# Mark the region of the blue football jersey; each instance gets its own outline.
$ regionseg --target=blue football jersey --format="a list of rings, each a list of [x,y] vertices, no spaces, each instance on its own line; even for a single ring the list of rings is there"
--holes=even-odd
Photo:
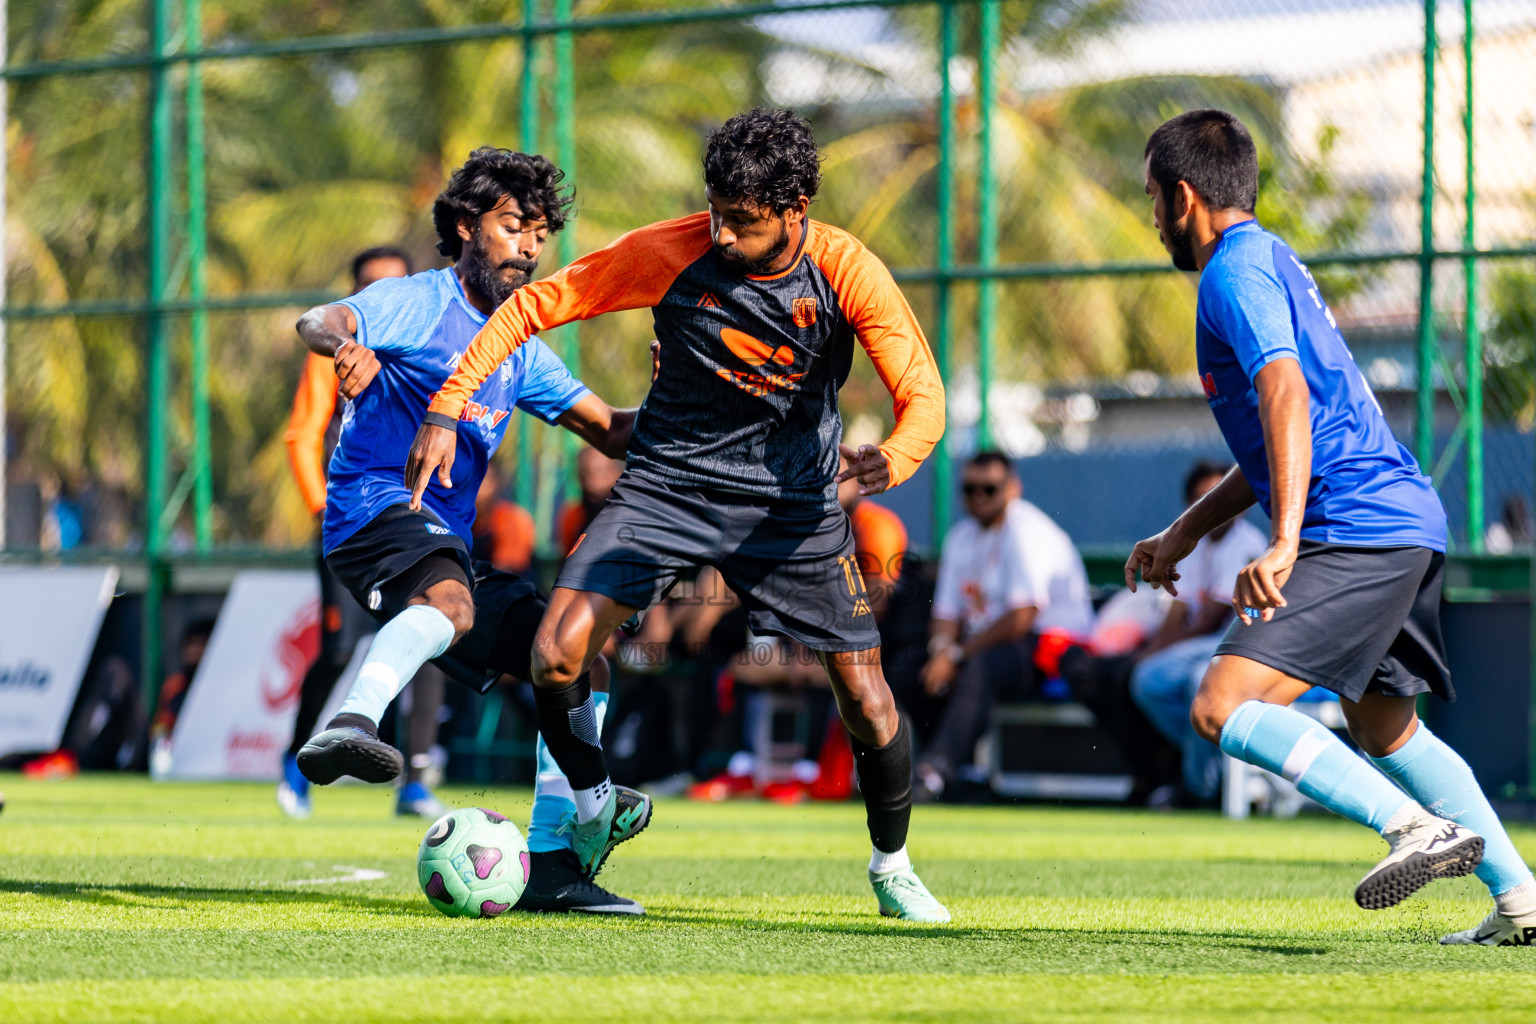
[[[387,508],[411,500],[402,477],[408,452],[432,396],[457,366],[461,356],[487,319],[469,303],[452,268],[444,268],[401,278],[385,278],[343,301],[358,321],[357,341],[377,353],[381,370],[361,395],[343,405],[341,434],[329,465],[322,545],[328,553]],[[478,389],[459,420],[451,489],[444,489],[433,474],[422,505],[470,546],[476,496],[489,458],[504,438],[514,406],[552,422],[590,392],[547,347],[536,337],[512,353]]]
[[[1200,279],[1197,303],[1197,364],[1205,394],[1225,439],[1265,513],[1271,514],[1270,476],[1254,378],[1265,365],[1285,357],[1297,360],[1309,385],[1313,454],[1301,537],[1321,542],[1360,547],[1420,546],[1445,551],[1446,517],[1439,497],[1411,454],[1395,438],[1306,267],[1285,243],[1250,220],[1226,229]]]

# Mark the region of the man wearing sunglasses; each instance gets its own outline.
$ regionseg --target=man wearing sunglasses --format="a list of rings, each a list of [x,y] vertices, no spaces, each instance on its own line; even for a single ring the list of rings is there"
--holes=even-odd
[[[1035,657],[1038,635],[1049,630],[1082,637],[1091,632],[1093,616],[1084,566],[1068,535],[1040,509],[1023,499],[1021,484],[1008,459],[997,451],[984,451],[972,457],[962,474],[962,490],[967,517],[950,529],[942,548],[930,633],[929,658],[922,671],[923,688],[929,696],[949,695],[927,758],[918,766],[914,793],[938,799],[968,764],[997,699],[1018,699],[1034,693],[1042,679]]]

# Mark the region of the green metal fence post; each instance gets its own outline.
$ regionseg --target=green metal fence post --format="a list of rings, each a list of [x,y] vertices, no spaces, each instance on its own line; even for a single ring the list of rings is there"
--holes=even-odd
[[[979,0],[979,70],[980,146],[978,176],[978,264],[984,269],[991,269],[997,261],[998,233],[994,169],[995,65],[1000,19],[999,0]],[[980,402],[977,442],[979,448],[992,448],[990,396],[995,355],[996,281],[988,276],[978,281],[978,354],[977,358]]]
[[[577,182],[576,121],[575,116],[574,37],[570,31],[561,31],[554,36],[556,161],[565,174],[565,184],[574,190]],[[579,486],[574,469],[575,459],[581,446],[579,440],[570,432],[560,431],[559,437],[563,443],[565,474],[565,496],[568,500],[579,496]],[[564,361],[573,374],[580,380],[582,369],[582,358],[579,322],[573,322],[562,328]],[[580,254],[574,221],[559,236],[558,249],[559,265],[568,265]],[[554,15],[557,22],[567,22],[571,16],[571,0],[554,0]],[[552,531],[542,531],[542,539],[552,541]]]
[[[537,70],[537,50],[538,36],[526,30],[523,36],[523,60],[521,90],[520,144],[523,151],[530,154],[538,151],[538,124],[539,104]],[[535,497],[536,480],[534,458],[533,419],[525,416],[518,418],[518,435],[515,501],[538,519]],[[532,26],[537,16],[539,0],[523,0],[523,20],[525,29]]]
[[[207,270],[205,143],[202,67],[195,59],[187,65],[185,108],[190,299],[199,304],[206,296]],[[197,550],[208,551],[211,545],[211,517],[212,501],[208,375],[208,313],[195,305],[190,317],[191,362],[191,394],[193,429],[194,519]],[[202,49],[201,0],[186,0],[184,11],[185,46],[194,50]]]
[[[937,212],[937,235],[936,258],[938,274],[935,284],[935,315],[933,349],[940,373],[947,386],[951,380],[950,313],[954,240],[952,200],[953,180],[954,119],[951,65],[956,54],[956,30],[953,0],[940,0],[940,90],[938,115]],[[941,546],[951,520],[953,480],[946,440],[941,438],[933,454],[934,483],[933,504],[933,544],[935,551]]]
[[[162,607],[169,570],[164,558],[165,534],[161,518],[166,504],[168,475],[167,428],[170,374],[170,357],[166,316],[163,307],[169,271],[170,189],[172,133],[172,96],[169,78],[171,65],[164,60],[170,41],[170,0],[153,0],[151,33],[153,53],[159,58],[149,71],[148,277],[147,286],[149,309],[146,325],[148,368],[146,451],[145,552],[148,577],[142,623],[141,682],[147,708],[153,708],[158,695],[163,638]]]
[[[1463,258],[1465,290],[1465,342],[1467,445],[1466,486],[1467,514],[1467,540],[1473,553],[1482,553],[1485,521],[1484,494],[1484,438],[1483,393],[1484,375],[1482,343],[1478,313],[1477,258],[1469,255]],[[1463,248],[1470,251],[1476,248],[1475,225],[1475,194],[1473,64],[1474,41],[1473,0],[1464,0],[1464,36],[1463,40],[1465,84],[1464,125],[1465,155],[1465,216]]]
[[[1424,96],[1420,251],[1418,255],[1419,271],[1419,311],[1417,357],[1417,407],[1415,435],[1415,454],[1427,473],[1434,463],[1434,433],[1435,395],[1434,380],[1436,343],[1433,301],[1434,236],[1433,232],[1434,178],[1434,69],[1437,45],[1436,0],[1425,0],[1425,29],[1423,59]]]

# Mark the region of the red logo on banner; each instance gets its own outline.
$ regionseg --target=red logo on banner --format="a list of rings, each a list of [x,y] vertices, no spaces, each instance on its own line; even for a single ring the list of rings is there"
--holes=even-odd
[[[320,608],[318,599],[306,604],[287,624],[259,677],[261,699],[268,710],[277,713],[296,706],[299,701],[303,678],[319,653],[320,629]]]

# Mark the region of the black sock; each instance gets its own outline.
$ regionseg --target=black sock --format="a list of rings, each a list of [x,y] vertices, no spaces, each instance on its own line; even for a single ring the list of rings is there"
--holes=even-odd
[[[376,739],[378,735],[377,724],[363,715],[352,713],[341,713],[332,718],[326,725],[327,730],[343,728],[356,728],[360,729]]]
[[[911,777],[911,742],[910,731],[906,718],[902,716],[895,736],[884,746],[872,747],[863,743],[856,737],[850,736],[860,788],[865,802],[868,828],[873,846],[884,853],[894,853],[902,849],[906,842],[912,806]]]
[[[596,727],[595,710],[591,697],[590,676],[585,674],[572,683],[562,688],[534,687],[535,701],[539,730],[554,760],[575,790],[591,789],[608,779],[608,772]]]
[[[412,681],[412,705],[406,729],[407,784],[421,782],[424,770],[431,764],[430,752],[438,732],[438,714],[443,702],[445,677],[441,670],[429,663],[421,667]]]

